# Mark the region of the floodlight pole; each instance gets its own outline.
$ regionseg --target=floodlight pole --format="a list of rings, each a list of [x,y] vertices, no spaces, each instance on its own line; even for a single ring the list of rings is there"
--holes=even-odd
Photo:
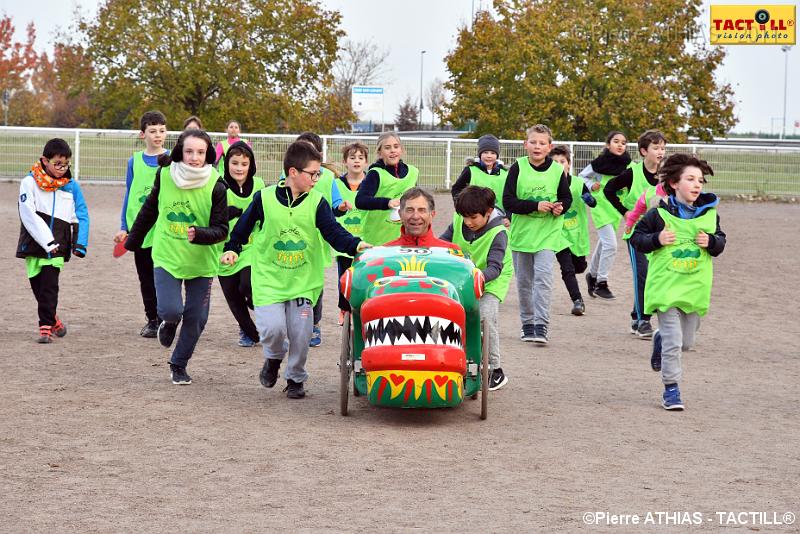
[[[788,54],[792,47],[788,45],[785,45],[780,48],[785,54],[785,67],[784,90],[783,106],[782,125],[782,131],[780,139],[785,139],[786,131],[787,96],[788,76]]]
[[[422,50],[420,54],[420,101],[418,121],[418,129],[421,129],[422,123],[423,99],[423,60],[426,50]]]

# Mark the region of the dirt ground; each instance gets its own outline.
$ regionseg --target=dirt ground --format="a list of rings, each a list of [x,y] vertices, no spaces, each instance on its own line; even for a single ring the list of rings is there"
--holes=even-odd
[[[665,412],[660,406],[661,382],[649,368],[650,344],[627,333],[632,279],[624,248],[616,259],[610,285],[619,298],[611,303],[588,299],[585,317],[571,317],[569,299],[557,272],[554,283],[550,344],[545,349],[520,342],[515,286],[501,309],[502,365],[511,382],[490,396],[488,421],[479,420],[480,401],[468,400],[458,408],[438,411],[378,409],[351,397],[351,416],[338,415],[338,330],[333,269],[327,279],[322,347],[310,350],[308,398],[290,402],[278,387],[268,391],[258,383],[262,350],[236,347],[237,329],[215,282],[210,319],[189,367],[194,383],[187,387],[172,386],[168,378],[168,349],[138,335],[144,319],[132,257],[113,260],[111,237],[118,226],[122,187],[85,185],[92,223],[88,257],[69,261],[62,274],[59,314],[69,326],[69,335],[48,346],[36,344],[36,307],[21,260],[13,258],[18,233],[17,184],[0,182],[1,267],[0,352],[0,531],[156,532],[161,531],[446,531],[451,532],[603,530],[625,532],[644,527],[586,526],[585,513],[654,515],[656,532],[686,531],[659,512],[701,512],[703,520],[691,530],[798,531],[798,525],[764,525],[764,519],[728,522],[715,512],[800,513],[798,493],[800,426],[798,324],[793,318],[800,286],[799,205],[723,203],[720,211],[729,246],[716,263],[711,310],[702,325],[696,351],[684,355],[684,412]],[[448,196],[440,194],[436,230],[441,231],[453,212]]]

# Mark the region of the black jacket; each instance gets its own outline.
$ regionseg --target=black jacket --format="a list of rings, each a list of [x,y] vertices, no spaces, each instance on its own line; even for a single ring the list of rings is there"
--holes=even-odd
[[[666,226],[657,209],[650,209],[636,225],[630,240],[631,245],[641,253],[649,253],[662,247],[659,238],[659,234]],[[707,250],[712,257],[716,257],[723,252],[726,244],[726,235],[721,229],[719,223],[719,214],[717,216],[715,233],[709,235],[709,244]],[[711,193],[702,193],[694,204],[699,207],[717,204],[717,197]],[[671,198],[660,202],[659,207],[665,209],[672,215],[679,217],[678,207]]]
[[[471,167],[476,167],[485,172],[486,172],[486,165],[480,160],[469,161],[456,181],[451,188],[451,194],[454,200],[455,200],[462,190],[471,184]],[[499,176],[504,165],[498,160],[489,174],[493,176]]]
[[[221,179],[216,182],[212,192],[212,203],[208,227],[195,227],[196,235],[192,243],[199,245],[212,245],[223,241],[227,238],[228,232],[227,187]],[[156,222],[158,217],[158,199],[160,190],[161,166],[157,171],[153,187],[135,220],[124,246],[129,250],[136,250],[140,248],[147,234]]]
[[[382,197],[376,197],[380,182],[379,174],[375,169],[380,168],[385,170],[390,174],[398,178],[405,178],[409,171],[408,167],[401,159],[396,166],[387,166],[382,160],[378,160],[371,165],[364,179],[360,185],[355,201],[357,209],[372,210],[385,210],[389,209],[388,202],[393,199]]]
[[[503,205],[507,213],[512,214],[521,214],[526,215],[534,212],[538,210],[538,202],[524,199],[519,199],[516,194],[519,171],[519,163],[515,161],[510,168],[506,180],[503,196]],[[562,173],[558,186],[557,193],[557,201],[562,203],[563,208],[562,215],[568,211],[572,202],[572,196],[570,192],[570,178],[566,173]],[[548,170],[552,164],[557,164],[548,155],[540,166],[532,166],[537,172],[544,172]]]
[[[628,210],[622,203],[620,199],[617,195],[617,191],[627,188],[630,189],[633,183],[633,170],[628,168],[619,175],[607,182],[603,190],[604,195],[613,206],[624,216]],[[642,165],[644,176],[648,183],[652,186],[657,185],[658,181],[656,174],[650,172]]]

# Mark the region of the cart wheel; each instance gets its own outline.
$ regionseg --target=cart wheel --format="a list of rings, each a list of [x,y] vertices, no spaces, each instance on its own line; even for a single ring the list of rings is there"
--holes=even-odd
[[[350,343],[351,333],[351,318],[350,313],[344,313],[344,320],[343,324],[339,365],[340,375],[340,412],[342,416],[347,416],[348,412],[348,399],[352,366],[351,359],[351,347]]]
[[[487,419],[488,415],[488,403],[489,381],[489,369],[488,346],[488,340],[486,336],[482,335],[482,343],[481,366],[480,370],[481,378],[481,411],[480,418],[483,420]],[[482,334],[485,330],[482,323]]]

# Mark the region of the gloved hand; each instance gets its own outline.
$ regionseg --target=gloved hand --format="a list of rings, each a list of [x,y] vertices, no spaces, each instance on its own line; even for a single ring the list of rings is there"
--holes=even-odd
[[[74,246],[72,252],[76,257],[83,258],[86,256],[86,247],[83,245],[78,244]]]
[[[595,207],[597,203],[597,202],[594,196],[587,192],[588,193],[583,193],[581,197],[585,204],[591,208]]]

